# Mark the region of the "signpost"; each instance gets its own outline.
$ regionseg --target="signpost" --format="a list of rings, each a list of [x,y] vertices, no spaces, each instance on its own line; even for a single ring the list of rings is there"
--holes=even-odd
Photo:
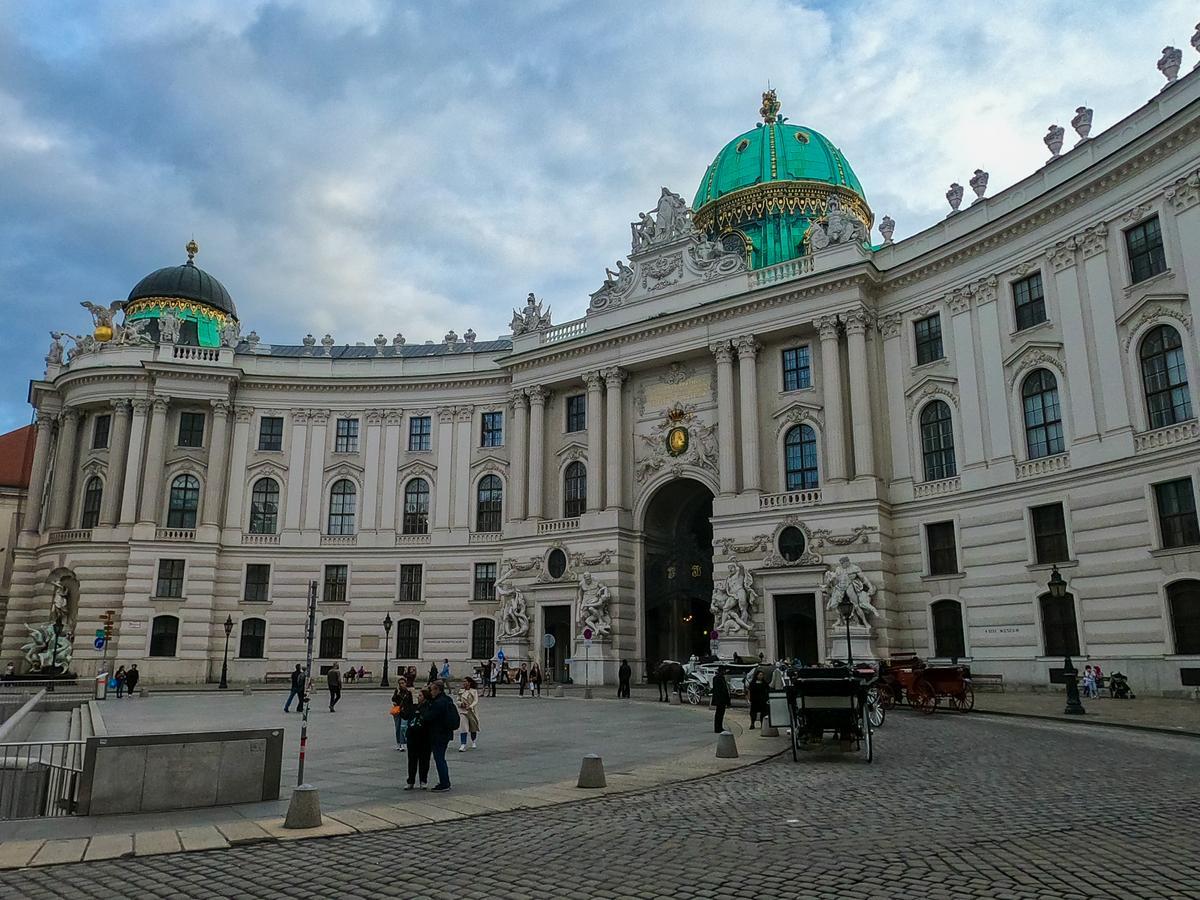
[[[552,634],[548,633],[543,635],[542,644],[544,651],[543,678],[547,677],[550,672],[550,650],[556,645],[556,637]]]
[[[96,650],[101,651],[105,648],[106,642],[103,636],[97,636],[94,641],[94,646]]]
[[[582,632],[585,646],[585,669],[584,678],[586,687],[585,694],[585,698],[590,693],[590,649],[594,632],[590,627],[585,627]]]
[[[309,714],[310,700],[308,685],[311,678],[317,595],[317,584],[316,580],[310,580],[309,585],[308,610],[306,628],[307,651],[304,686],[301,697],[302,701],[302,721],[298,767],[297,786],[304,785],[304,769],[306,750],[308,718]]]

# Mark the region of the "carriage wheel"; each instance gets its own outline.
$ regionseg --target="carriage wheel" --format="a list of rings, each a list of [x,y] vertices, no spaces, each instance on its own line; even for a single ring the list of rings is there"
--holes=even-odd
[[[877,687],[879,698],[884,709],[892,709],[895,705],[895,694],[892,686],[885,682],[881,682]]]
[[[961,694],[951,697],[951,706],[960,713],[966,713],[972,711],[974,704],[974,695],[973,690],[970,686],[966,686]]]
[[[905,690],[905,701],[910,708],[914,710],[920,710],[922,705],[921,699],[920,688],[920,684],[915,684]]]
[[[861,726],[863,731],[862,741],[865,742],[866,760],[868,764],[872,762],[873,758],[872,730],[870,720],[869,707],[864,707]],[[881,714],[883,709],[880,709]]]
[[[699,686],[695,684],[689,684],[687,688],[687,696],[688,700],[691,705],[699,705],[702,698],[701,692]]]
[[[881,727],[884,723],[886,715],[886,709],[881,698],[877,695],[874,696],[868,691],[866,707],[868,718],[873,729]]]
[[[910,694],[910,704],[917,710],[926,715],[932,714],[937,707],[938,697],[928,683],[922,682],[915,685]]]
[[[796,710],[794,706],[789,706],[789,716],[792,747],[793,761],[798,763],[799,753],[799,730]]]

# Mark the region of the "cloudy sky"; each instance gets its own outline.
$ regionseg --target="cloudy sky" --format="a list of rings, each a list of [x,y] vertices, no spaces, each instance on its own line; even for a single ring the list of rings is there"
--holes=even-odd
[[[439,338],[449,328],[495,338],[529,290],[553,304],[556,322],[581,315],[606,266],[628,250],[629,221],[668,185],[690,201],[706,165],[725,142],[754,125],[764,84],[775,85],[789,121],[819,130],[840,146],[857,171],[876,215],[891,214],[900,240],[943,217],[946,186],[980,166],[990,172],[993,194],[1045,162],[1042,137],[1051,121],[1067,126],[1076,105],[1093,106],[1097,133],[1147,101],[1164,82],[1154,65],[1166,43],[1185,48],[1185,70],[1196,60],[1188,44],[1198,15],[1193,1],[993,4],[908,2],[818,4],[769,0],[681,3],[543,0],[421,3],[176,0],[98,3],[0,1],[0,305],[7,323],[1,335],[0,429],[28,422],[27,379],[41,376],[50,328],[85,332],[91,323],[78,301],[122,299],[142,274],[185,259],[183,246],[193,234],[202,248],[198,262],[231,290],[244,326],[269,342],[296,344],[307,331],[349,343],[401,331],[412,341]]]

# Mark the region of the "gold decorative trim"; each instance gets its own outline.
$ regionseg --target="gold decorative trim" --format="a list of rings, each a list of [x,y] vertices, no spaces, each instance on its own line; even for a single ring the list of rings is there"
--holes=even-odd
[[[839,198],[842,208],[861,220],[869,231],[873,224],[873,214],[863,198],[849,188],[811,180],[795,180],[757,185],[741,189],[704,204],[693,216],[696,226],[703,231],[714,230],[727,231],[749,219],[764,216],[772,212],[807,213],[815,217],[826,215],[829,197],[834,194]]]
[[[777,155],[775,129],[775,125],[768,125],[770,159],[771,179],[777,178]]]
[[[231,316],[211,306],[194,301],[171,298],[149,297],[151,298],[140,298],[126,306],[125,311],[126,317],[152,309],[162,310],[169,309],[201,315],[214,319],[222,326],[234,320]]]

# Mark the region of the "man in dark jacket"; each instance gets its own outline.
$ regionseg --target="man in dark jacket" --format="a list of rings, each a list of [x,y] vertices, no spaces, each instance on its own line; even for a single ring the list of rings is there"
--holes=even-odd
[[[301,665],[297,663],[294,670],[291,674],[290,687],[290,692],[284,706],[284,713],[290,712],[290,705],[293,699],[298,699],[299,706],[302,710],[304,701],[305,675]]]
[[[133,664],[126,674],[126,689],[131,698],[133,695],[140,677],[136,664]]]
[[[730,695],[724,667],[720,667],[712,682],[712,703],[715,708],[714,731],[718,734],[723,732],[723,720],[726,710],[730,704]]]
[[[342,691],[342,678],[338,665],[331,666],[327,673],[327,681],[330,698],[329,705],[329,711],[334,713],[336,704],[340,699]]]
[[[431,685],[433,699],[430,705],[429,720],[433,759],[438,776],[438,783],[434,786],[433,791],[448,791],[451,786],[446,757],[447,745],[453,738],[459,724],[459,715],[454,703],[446,693],[443,682],[436,680]]]
[[[431,684],[436,681],[438,676],[436,664],[431,662],[431,666],[429,672],[428,683]]]
[[[630,692],[631,670],[627,660],[622,660],[621,664],[618,671],[619,684],[618,689],[618,698],[630,698]]]

